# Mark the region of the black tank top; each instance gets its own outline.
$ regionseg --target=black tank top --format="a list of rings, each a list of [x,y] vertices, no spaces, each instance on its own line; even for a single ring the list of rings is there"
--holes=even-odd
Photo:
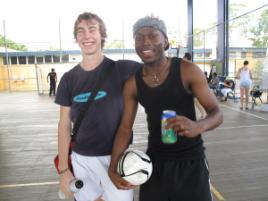
[[[154,158],[170,158],[185,159],[204,158],[204,152],[203,141],[200,135],[194,138],[178,137],[176,144],[163,144],[161,140],[161,116],[163,110],[172,110],[176,111],[177,115],[182,115],[188,117],[189,119],[196,120],[195,109],[194,104],[193,95],[185,90],[181,78],[181,74],[180,67],[181,59],[173,57],[171,63],[170,71],[165,81],[160,85],[156,87],[149,87],[142,78],[142,69],[140,69],[136,72],[135,76],[137,88],[137,98],[139,102],[144,108],[147,115],[148,128],[149,132],[148,139],[148,148],[147,153]]]

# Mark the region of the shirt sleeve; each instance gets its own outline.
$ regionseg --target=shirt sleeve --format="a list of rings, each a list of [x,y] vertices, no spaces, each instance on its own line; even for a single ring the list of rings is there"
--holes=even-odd
[[[59,84],[57,90],[55,101],[55,103],[60,105],[63,106],[71,106],[72,104],[72,98],[71,93],[70,82],[69,77],[67,73],[65,73],[61,79]]]
[[[116,65],[118,68],[119,69],[122,81],[124,82],[140,68],[142,67],[142,63],[136,62],[137,61],[127,60],[118,60],[116,63]]]

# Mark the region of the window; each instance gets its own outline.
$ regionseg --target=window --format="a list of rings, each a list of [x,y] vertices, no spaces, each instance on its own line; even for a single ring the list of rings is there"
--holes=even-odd
[[[26,64],[26,56],[20,56],[18,57],[19,63],[20,64]]]
[[[28,64],[35,64],[35,56],[28,56]]]
[[[236,52],[229,52],[229,57],[232,58],[236,58]]]
[[[68,54],[66,55],[62,55],[62,62],[69,62],[69,55]]]
[[[206,58],[209,58],[210,56],[210,52],[206,52],[205,55]]]
[[[44,63],[43,57],[36,57],[36,60],[38,64],[40,64]]]
[[[236,57],[239,58],[241,58],[242,57],[241,52],[236,51],[238,52],[236,52]]]
[[[241,52],[241,58],[246,58],[247,54],[246,52]]]
[[[253,52],[253,58],[265,58],[266,54],[265,52]]]
[[[6,65],[8,64],[7,61],[6,57],[3,57],[3,64]]]
[[[194,53],[194,57],[199,58],[203,57],[203,54],[201,53]]]
[[[47,55],[46,57],[45,55],[45,63],[52,63],[52,56],[51,55]]]
[[[11,64],[17,64],[17,57],[15,56],[11,56],[10,58]]]
[[[53,55],[53,63],[60,63],[60,56],[56,55]]]

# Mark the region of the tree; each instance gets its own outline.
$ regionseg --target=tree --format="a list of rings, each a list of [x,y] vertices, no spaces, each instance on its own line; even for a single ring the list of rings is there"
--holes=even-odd
[[[244,40],[249,42],[247,39],[247,35],[249,28],[249,26],[248,26],[251,20],[251,19],[250,15],[246,14],[242,14],[241,11],[242,10],[247,6],[243,4],[230,4],[229,9],[229,42],[230,46],[235,46],[240,45],[241,42],[238,41],[241,41],[236,39],[239,38],[244,39]]]
[[[169,38],[169,43],[171,48],[177,48],[177,42],[176,38]]]
[[[252,71],[252,74],[253,78],[261,78],[263,73],[264,65],[262,61],[257,61]]]
[[[263,11],[260,17],[257,21],[257,25],[253,26],[255,27],[250,28],[250,31],[253,36],[254,37],[249,37],[249,41],[250,39],[252,42],[252,46],[255,47],[260,48],[267,47],[268,45],[268,9],[267,9]]]
[[[250,21],[250,17],[249,15],[245,15],[237,16],[237,15],[242,13],[239,13],[239,11],[247,6],[244,4],[239,4],[233,3],[235,4],[230,4],[229,9],[229,21],[230,19],[229,27],[229,31],[238,30],[236,29],[242,30],[242,33],[245,34],[247,33],[248,29],[248,25]]]
[[[205,31],[199,28],[194,28],[193,31],[193,42],[195,47],[200,47],[204,45],[204,33]]]
[[[5,40],[4,36],[0,35],[0,47],[5,47],[5,43],[6,43],[6,47],[12,49],[21,51],[25,51],[28,50],[26,46],[22,44],[19,44],[9,39],[7,39]]]

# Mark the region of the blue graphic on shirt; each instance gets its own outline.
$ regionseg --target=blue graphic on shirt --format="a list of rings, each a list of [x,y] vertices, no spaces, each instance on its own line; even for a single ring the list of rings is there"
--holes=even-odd
[[[85,93],[77,95],[73,98],[74,102],[82,103],[83,102],[87,102],[89,97],[90,97],[91,93],[92,92],[89,92]],[[102,98],[106,96],[108,94],[104,91],[98,91],[98,92],[95,98],[94,99],[95,101]]]

